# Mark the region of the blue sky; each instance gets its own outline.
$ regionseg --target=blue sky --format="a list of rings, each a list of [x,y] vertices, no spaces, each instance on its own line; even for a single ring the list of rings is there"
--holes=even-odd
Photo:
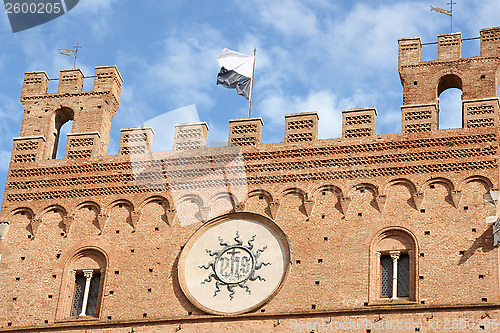
[[[171,110],[194,104],[200,120],[208,122],[210,127],[209,142],[227,142],[229,119],[247,117],[249,102],[234,91],[215,84],[219,67],[216,59],[224,47],[249,54],[257,47],[252,115],[264,119],[263,143],[283,142],[284,114],[305,111],[319,111],[319,138],[324,139],[341,137],[341,109],[375,106],[378,112],[377,134],[400,133],[402,91],[397,70],[397,38],[421,36],[423,42],[435,42],[438,34],[449,32],[449,17],[430,11],[430,5],[448,8],[444,0],[425,1],[383,0],[360,1],[304,0],[250,0],[246,1],[210,0],[175,1],[147,0],[80,0],[79,4],[68,13],[39,27],[13,34],[3,9],[0,15],[0,162],[0,189],[3,195],[12,146],[12,138],[19,136],[23,111],[19,101],[24,71],[45,70],[51,78],[58,78],[60,69],[71,68],[73,63],[71,58],[59,54],[58,48],[70,48],[78,42],[84,47],[79,51],[78,65],[86,76],[94,75],[94,66],[116,65],[124,78],[121,104],[114,118],[108,155],[117,154],[120,128],[139,126]],[[454,32],[461,31],[463,38],[477,37],[481,28],[500,26],[500,0],[456,0],[454,11]],[[449,90],[441,95],[440,127],[461,127],[459,92]],[[463,56],[479,56],[479,41],[466,41],[463,45]],[[423,60],[437,59],[437,45],[423,47]],[[163,124],[155,132],[172,131],[174,124]],[[171,146],[155,141],[155,150],[170,150]],[[56,92],[57,80],[49,85],[49,92]],[[88,78],[84,90],[92,89],[92,80]]]

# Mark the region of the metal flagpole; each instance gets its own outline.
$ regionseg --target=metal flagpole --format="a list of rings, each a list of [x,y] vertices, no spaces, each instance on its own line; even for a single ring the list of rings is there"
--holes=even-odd
[[[249,109],[248,118],[252,117],[251,116],[252,97],[253,93],[253,84],[254,78],[255,62],[256,50],[256,46],[254,49],[254,59],[252,72],[252,76],[251,81],[252,79],[251,86],[249,100]]]
[[[447,4],[450,4],[450,32],[453,33],[453,4],[457,4],[452,1],[454,0],[452,0]]]
[[[75,50],[74,63],[74,68],[76,68],[76,64],[77,58],[78,49],[81,48],[79,45],[78,41],[76,46],[74,46]]]

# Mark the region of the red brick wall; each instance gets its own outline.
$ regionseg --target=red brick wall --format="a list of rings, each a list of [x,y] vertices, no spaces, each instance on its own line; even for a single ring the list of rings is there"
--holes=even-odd
[[[310,325],[331,318],[334,323],[365,318],[369,322],[422,322],[424,326],[438,320],[439,327],[426,326],[425,332],[440,332],[455,319],[474,320],[479,326],[489,319],[500,320],[499,249],[492,246],[492,226],[485,217],[496,215],[495,207],[484,199],[484,195],[499,187],[498,158],[498,126],[490,126],[371,136],[366,138],[314,140],[289,143],[247,145],[240,148],[244,167],[232,166],[226,180],[236,189],[244,188],[248,194],[240,203],[214,192],[214,181],[210,177],[211,168],[202,157],[216,151],[207,149],[134,155],[101,156],[97,154],[81,159],[48,160],[41,157],[29,162],[18,161],[11,164],[0,218],[9,224],[9,231],[0,242],[0,328],[30,327],[34,330],[112,332],[176,331],[198,332],[220,330],[289,332],[297,325]],[[208,316],[190,304],[179,288],[176,267],[182,246],[201,224],[216,212],[242,210],[270,216],[289,237],[294,257],[293,265],[281,291],[259,310],[236,319]],[[374,265],[376,240],[381,231],[393,228],[414,239],[414,299],[381,303]],[[106,264],[98,319],[71,320],[65,303],[68,298],[68,264],[82,248],[100,252]],[[61,96],[23,88],[23,96],[37,94],[43,105],[23,99],[25,110],[41,115],[55,98],[71,106],[90,107],[97,116],[102,141],[107,142],[113,109],[106,109],[101,101],[119,99],[118,81],[110,81],[103,96],[95,92]],[[406,104],[434,102],[436,94],[440,62],[400,67]],[[487,69],[489,74],[500,61],[466,58],[445,65],[455,67],[471,82]],[[45,117],[36,123],[25,113],[21,135],[48,135]],[[467,95],[478,99],[496,97],[497,91],[477,90],[473,84]],[[348,329],[352,332],[368,332],[366,327]],[[312,331],[307,326],[297,326],[298,331]],[[415,88],[411,77],[418,74],[419,78]],[[119,78],[112,69],[110,78]],[[497,332],[491,325],[485,331]],[[138,167],[144,172],[134,175]],[[498,107],[492,114],[498,118]]]

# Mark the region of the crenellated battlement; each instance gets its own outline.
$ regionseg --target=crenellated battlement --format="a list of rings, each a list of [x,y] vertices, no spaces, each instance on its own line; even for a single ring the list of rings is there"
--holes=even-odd
[[[48,85],[50,80],[46,72],[40,71],[26,72],[21,95],[21,102],[33,98],[56,98],[63,94],[76,94],[83,93],[88,96],[90,92],[103,93],[107,92],[111,94],[118,103],[120,99],[121,89],[123,80],[116,66],[112,66],[99,66],[95,68],[94,85],[93,90],[89,91],[83,91],[83,85],[85,77],[81,69],[64,69],[60,71],[58,88],[56,93],[48,93]]]
[[[452,33],[448,34],[444,34],[438,35],[438,59],[443,61],[456,60],[461,58],[462,54],[462,38],[461,33]]]
[[[496,57],[500,56],[500,27],[494,27],[496,28],[482,29],[480,31],[480,35],[481,43],[480,52],[481,56],[486,57]]]
[[[27,97],[36,96],[41,96],[47,94],[49,79],[48,75],[43,71],[34,71],[32,72],[26,72],[25,75],[22,90],[21,96],[21,100]]]
[[[421,52],[422,44],[419,37],[399,39],[399,72],[403,89],[402,122],[402,133],[409,133],[433,131],[438,129],[439,119],[439,97],[442,92],[450,88],[456,88],[462,90],[463,127],[481,127],[498,126],[499,105],[498,100],[498,86],[500,82],[500,27],[484,29],[480,30],[481,52],[479,56],[462,58],[462,38],[461,33],[442,34],[438,36],[438,60],[421,62]],[[480,107],[492,111],[480,114],[471,110]]]
[[[438,60],[440,61],[459,60],[462,56],[462,44],[463,40],[460,32],[454,33],[442,34],[438,35]],[[412,38],[402,38],[398,40],[399,48],[399,67],[419,64],[421,62],[421,50],[423,45],[420,37],[414,37]],[[500,27],[480,29],[480,54],[478,57],[488,58],[489,57],[496,57],[500,56]],[[435,59],[430,62],[436,61]]]
[[[463,128],[496,128],[499,123],[500,108],[497,89],[500,79],[500,28],[481,29],[481,56],[462,58],[462,33],[443,34],[438,36],[438,60],[421,62],[421,37],[399,39],[399,72],[403,86],[402,133],[409,135],[437,131],[439,122],[439,95],[448,88],[462,89]],[[61,69],[57,93],[47,93],[49,78],[44,71],[26,72],[20,100],[25,110],[20,137],[14,139],[12,162],[27,163],[55,158],[60,127],[67,121],[74,121],[72,130],[68,137],[65,159],[87,159],[106,155],[112,118],[118,107],[123,79],[115,66],[102,66],[95,69],[94,88],[90,91],[82,91],[85,77],[80,69]],[[318,140],[319,117],[317,112],[305,112],[285,115],[285,131],[283,140],[284,144],[309,145]],[[361,140],[376,136],[376,124],[377,110],[373,107],[342,110],[342,140]],[[165,149],[180,152],[206,148],[209,128],[206,122],[171,124],[175,129],[174,146]],[[263,122],[261,118],[243,118],[229,120],[228,145],[255,146],[261,144]],[[122,129],[119,154],[123,156],[150,153],[154,131],[148,127]]]

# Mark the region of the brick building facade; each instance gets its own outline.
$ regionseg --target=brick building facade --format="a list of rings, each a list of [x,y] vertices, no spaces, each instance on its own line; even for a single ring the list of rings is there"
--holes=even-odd
[[[154,133],[152,127],[123,128],[118,156],[106,156],[112,119],[119,106],[122,78],[115,66],[96,67],[94,90],[82,91],[84,77],[80,69],[61,70],[57,93],[47,93],[48,78],[45,72],[26,72],[21,97],[24,113],[20,136],[15,139],[0,220],[0,330],[43,332],[203,332],[235,330],[253,332],[325,331],[380,332],[386,330],[401,332],[466,332],[473,328],[497,333],[500,326],[500,256],[494,240],[500,208],[496,208],[499,183],[499,138],[500,28],[481,29],[481,55],[461,58],[461,33],[440,35],[438,60],[421,62],[421,38],[399,39],[399,71],[403,87],[402,134],[375,135],[376,108],[342,110],[342,138],[318,140],[318,115],[314,112],[286,115],[284,143],[261,144],[262,122],[261,118],[230,119],[229,147],[205,148],[209,128],[205,122],[176,125],[173,151],[150,152]],[[449,88],[462,89],[462,128],[439,130],[439,94]],[[55,159],[60,127],[69,120],[73,121],[64,159]],[[222,275],[224,263],[241,264],[235,274]],[[240,221],[230,233],[235,241],[219,236],[235,221]],[[210,273],[200,295],[202,280],[189,281],[206,271]],[[215,258],[214,263],[189,264],[204,256]],[[228,250],[240,250],[241,257],[230,256]],[[275,285],[264,291],[275,275]],[[275,246],[259,241],[267,237]],[[219,241],[211,242],[218,231]]]

